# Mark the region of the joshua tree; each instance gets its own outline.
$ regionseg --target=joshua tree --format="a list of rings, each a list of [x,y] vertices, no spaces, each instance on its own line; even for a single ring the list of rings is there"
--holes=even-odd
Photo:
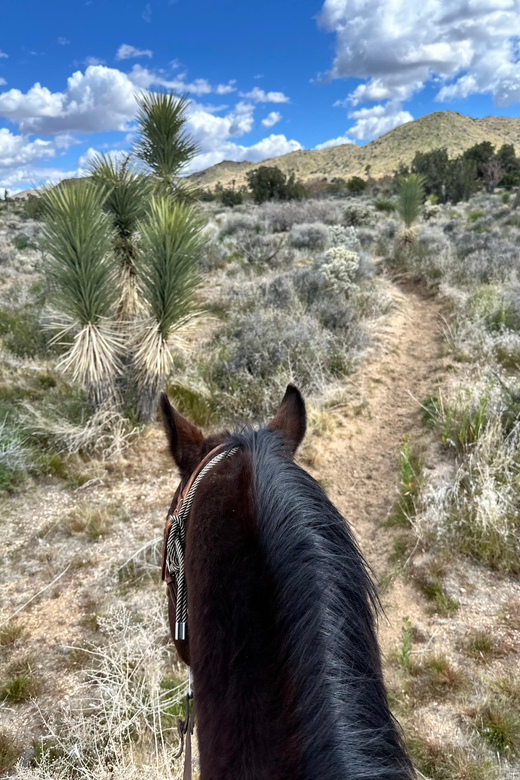
[[[201,233],[204,222],[194,207],[185,203],[188,190],[175,180],[197,149],[183,130],[186,119],[186,98],[177,98],[170,94],[147,94],[139,97],[139,123],[141,135],[134,152],[147,166],[144,172],[130,164],[129,157],[119,163],[106,156],[98,156],[91,165],[91,180],[50,190],[45,196],[46,247],[49,253],[49,272],[55,291],[55,305],[68,319],[63,333],[75,330],[74,341],[61,363],[85,386],[94,406],[109,398],[118,401],[117,391],[138,388],[137,414],[144,421],[155,414],[158,394],[170,371],[172,358],[168,343],[169,337],[186,323],[194,311],[194,290],[198,283],[197,262],[204,240]]]
[[[482,173],[484,184],[488,193],[493,193],[496,187],[506,174],[506,170],[502,164],[499,158],[495,156],[482,165]]]
[[[71,372],[74,379],[84,385],[91,403],[96,406],[107,400],[115,401],[115,379],[119,368],[117,356],[121,349],[121,344],[109,320],[118,296],[118,289],[114,283],[115,261],[111,250],[113,234],[109,216],[102,211],[103,199],[99,192],[86,181],[76,185],[66,184],[47,191],[44,196],[44,246],[47,251],[47,272],[51,285],[53,303],[61,316],[61,337],[73,335],[72,343],[60,362],[62,368]]]

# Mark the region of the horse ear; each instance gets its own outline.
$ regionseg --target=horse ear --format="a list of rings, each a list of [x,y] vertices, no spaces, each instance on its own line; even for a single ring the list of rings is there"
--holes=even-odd
[[[171,406],[167,394],[163,392],[160,396],[160,406],[163,424],[172,457],[182,473],[191,473],[196,467],[200,459],[200,448],[206,439],[201,430],[186,419]]]
[[[297,448],[303,439],[306,431],[306,411],[304,401],[298,389],[290,383],[287,387],[284,397],[275,416],[268,425],[271,430],[280,431],[291,453],[294,454]]]

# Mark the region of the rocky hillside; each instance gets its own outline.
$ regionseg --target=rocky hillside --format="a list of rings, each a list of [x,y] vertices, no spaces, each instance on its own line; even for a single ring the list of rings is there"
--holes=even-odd
[[[490,116],[476,119],[449,111],[431,113],[398,127],[363,146],[347,144],[321,150],[300,150],[264,161],[264,165],[275,164],[285,172],[295,172],[298,178],[305,180],[320,176],[336,176],[347,177],[364,174],[367,164],[371,166],[372,175],[378,177],[393,171],[400,162],[410,163],[417,151],[426,151],[446,145],[451,156],[455,156],[477,143],[488,140],[498,148],[505,143],[513,143],[520,154],[520,118]],[[212,187],[218,182],[224,185],[235,179],[237,185],[244,183],[247,171],[257,167],[260,163],[224,161],[203,171],[194,174],[189,178],[200,187]]]

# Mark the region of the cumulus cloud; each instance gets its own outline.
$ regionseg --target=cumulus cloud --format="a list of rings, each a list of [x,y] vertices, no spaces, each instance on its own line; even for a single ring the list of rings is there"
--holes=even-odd
[[[355,143],[355,140],[370,140],[379,136],[400,125],[413,120],[413,116],[407,111],[402,110],[401,104],[397,101],[388,101],[385,105],[381,104],[368,108],[359,109],[348,114],[349,118],[356,120],[354,125],[347,130],[344,135],[319,144],[314,148],[323,149],[348,143]]]
[[[70,41],[66,38],[61,36],[57,38],[57,42],[61,45],[63,46],[70,45]]]
[[[443,84],[438,94],[439,101],[481,93],[490,93],[498,105],[507,105],[520,99],[520,63],[515,52],[515,42],[520,34],[520,0],[409,0],[405,3],[401,0],[325,0],[319,19],[324,28],[336,34],[336,54],[328,78],[355,77],[364,81],[347,97],[353,105],[363,101],[404,101],[431,80],[441,80]]]
[[[85,132],[93,132],[107,130],[126,130],[129,120],[135,115],[135,86],[127,75],[117,70],[98,65],[88,67],[84,73],[77,71],[68,79],[66,88],[63,92],[53,93],[47,88],[36,82],[25,94],[15,88],[0,94],[0,115],[18,124],[19,130],[23,133],[54,135],[72,131]]]
[[[84,65],[88,66],[105,65],[106,61],[102,59],[95,56],[87,56],[83,62]],[[74,64],[77,65],[76,61]]]
[[[240,93],[240,96],[252,100],[257,103],[263,103],[267,102],[278,103],[284,103],[289,102],[289,98],[281,92],[266,92],[258,87],[254,87],[249,93]]]
[[[277,123],[282,119],[282,116],[278,111],[274,111],[269,113],[267,117],[266,117],[261,121],[262,126],[269,128],[273,126]]]
[[[7,83],[5,79],[0,77],[0,86],[2,86],[6,84]]]
[[[348,117],[356,120],[355,124],[347,130],[346,135],[352,138],[360,140],[373,139],[393,129],[398,126],[407,122],[413,121],[413,116],[407,111],[402,110],[401,105],[393,101],[390,101],[384,105],[377,105],[370,108],[364,108],[351,112]]]
[[[301,144],[294,140],[289,140],[283,135],[272,135],[249,147],[230,142],[223,143],[218,149],[198,155],[192,162],[190,166],[190,172],[201,170],[225,160],[259,162],[266,159],[302,149]]]
[[[355,141],[350,138],[346,135],[344,135],[327,141],[322,143],[315,146],[315,149],[319,150],[341,145],[346,144],[355,144]]]
[[[8,58],[8,54],[7,54],[0,49],[0,58]]]
[[[133,58],[142,57],[146,57],[150,58],[153,56],[153,52],[148,49],[140,49],[130,45],[126,44],[122,44],[117,51],[116,56],[116,60],[123,60]]]
[[[39,139],[31,141],[21,135],[12,134],[7,128],[0,128],[0,169],[12,168],[17,166],[24,165],[36,159],[49,158],[55,156],[55,148],[52,142]]]

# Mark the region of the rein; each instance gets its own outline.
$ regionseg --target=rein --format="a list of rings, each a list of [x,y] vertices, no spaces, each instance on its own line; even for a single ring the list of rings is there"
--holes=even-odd
[[[186,522],[198,487],[203,478],[213,467],[236,452],[238,448],[225,449],[226,445],[221,444],[210,451],[197,466],[178,498],[174,510],[170,509],[165,525],[163,547],[161,576],[167,586],[169,598],[172,598],[176,610],[175,627],[172,631],[175,640],[186,640],[188,611],[185,571],[185,560]],[[191,671],[189,667],[189,687],[186,697],[186,716],[184,721],[179,719],[177,724],[180,740],[180,746],[176,757],[181,757],[184,747],[184,736],[186,750],[185,755],[184,780],[191,778],[191,736],[194,726],[193,708],[190,712],[190,701],[193,697],[191,682]]]

